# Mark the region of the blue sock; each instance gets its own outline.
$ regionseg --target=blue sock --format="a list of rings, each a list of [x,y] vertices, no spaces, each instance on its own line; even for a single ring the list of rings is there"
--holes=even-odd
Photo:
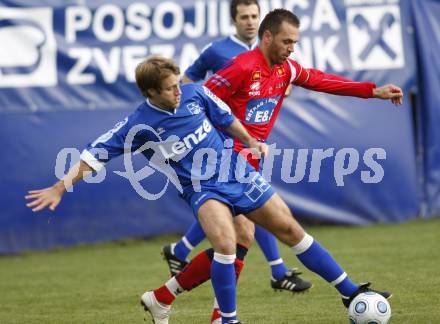
[[[177,242],[174,248],[174,254],[179,260],[185,261],[187,257],[193,248],[199,244],[206,236],[201,226],[197,220],[191,226],[179,242]]]
[[[284,263],[280,255],[277,242],[275,237],[269,232],[256,224],[255,229],[255,238],[259,245],[263,253],[271,268],[272,276],[275,280],[279,280],[283,278],[288,269]]]
[[[296,245],[292,247],[292,249],[302,263],[310,270],[316,273],[328,282],[335,286],[341,295],[348,297],[352,295],[357,290],[358,286],[353,283],[345,272],[328,252],[316,241],[310,235],[306,234],[302,241]]]
[[[222,317],[222,323],[227,323],[227,321],[236,319],[236,277],[234,264],[236,256],[235,255],[225,255],[214,252],[214,257],[211,266],[211,280]]]

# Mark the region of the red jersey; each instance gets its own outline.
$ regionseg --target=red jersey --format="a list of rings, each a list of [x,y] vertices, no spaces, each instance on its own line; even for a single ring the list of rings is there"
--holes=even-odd
[[[355,82],[335,75],[327,74],[316,69],[306,69],[292,59],[288,59],[282,64],[269,66],[259,47],[255,49],[243,53],[234,58],[207,80],[205,84],[211,91],[226,103],[252,136],[261,141],[265,141],[268,137],[275,122],[284,98],[287,87],[291,84],[312,90],[339,95],[366,98],[372,97],[372,89],[376,87],[375,83]],[[239,151],[243,148],[243,144],[234,140],[234,150]]]

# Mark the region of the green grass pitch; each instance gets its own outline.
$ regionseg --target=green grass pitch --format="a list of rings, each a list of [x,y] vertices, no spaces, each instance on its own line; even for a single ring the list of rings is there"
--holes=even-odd
[[[168,278],[167,267],[160,254],[161,246],[177,238],[169,236],[148,240],[140,240],[101,244],[43,253],[32,253],[12,257],[8,256],[0,257],[0,323],[12,324],[17,323],[57,323],[151,323],[150,318],[139,305],[139,296],[146,290],[157,287]],[[395,294],[390,301],[393,314],[390,323],[427,324],[440,323],[440,218],[432,220],[411,222],[399,225],[379,225],[368,227],[312,227],[307,230],[330,251],[356,282],[372,280],[374,287],[390,290]],[[248,254],[247,261],[238,286],[238,314],[244,323],[314,323],[319,324],[348,323],[347,314],[336,291],[317,276],[304,269],[288,249],[282,246],[283,258],[289,266],[297,266],[304,272],[303,276],[314,282],[314,287],[308,293],[296,294],[285,292],[274,292],[269,285],[270,272],[258,247],[254,246]],[[180,296],[174,305],[170,323],[181,324],[209,323],[213,297],[210,283],[205,283],[202,287]]]

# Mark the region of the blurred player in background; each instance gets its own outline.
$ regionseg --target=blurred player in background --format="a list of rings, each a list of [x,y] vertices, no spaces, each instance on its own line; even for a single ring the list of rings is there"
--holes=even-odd
[[[196,61],[186,70],[182,80],[183,83],[196,82],[204,79],[208,73],[215,73],[231,59],[239,54],[256,48],[258,44],[257,34],[260,17],[260,8],[257,0],[232,0],[230,4],[230,14],[236,29],[236,34],[218,40],[205,47]],[[255,228],[255,237],[271,269],[272,277],[270,281],[272,288],[279,290],[285,290],[295,292],[299,292],[309,289],[313,284],[300,278],[298,268],[288,269],[280,255],[276,239],[273,235],[258,225]],[[171,275],[177,274],[188,263],[187,258],[192,249],[200,243],[205,237],[203,230],[198,222],[195,222],[178,242],[163,247],[163,254],[168,264]],[[236,226],[237,241],[241,249],[247,250],[252,242],[249,231],[242,232],[240,226]],[[211,321],[213,322],[220,316],[215,306]],[[259,165],[254,165],[258,171]]]
[[[154,57],[140,63],[136,69],[136,82],[146,100],[130,115],[106,133],[87,146],[81,155],[81,160],[72,167],[64,177],[49,188],[29,191],[25,199],[32,200],[26,205],[35,212],[47,207],[54,211],[66,190],[89,174],[100,169],[108,161],[122,154],[137,151],[143,153],[147,159],[182,186],[182,196],[191,207],[213,247],[211,260],[204,260],[202,264],[210,266],[208,272],[193,273],[201,267],[193,267],[191,262],[176,276],[167,281],[163,286],[153,291],[146,291],[141,298],[141,303],[152,316],[155,324],[167,324],[172,304],[178,294],[192,289],[210,278],[218,301],[222,316],[222,323],[239,323],[236,314],[236,282],[237,262],[236,237],[233,222],[233,215],[244,214],[251,221],[263,226],[285,243],[305,266],[335,286],[343,297],[344,305],[348,306],[352,299],[360,293],[369,290],[368,285],[356,285],[327,251],[297,223],[286,204],[256,170],[238,152],[232,152],[229,172],[225,175],[220,172],[224,158],[216,152],[224,152],[224,138],[218,129],[222,129],[248,147],[247,151],[260,156],[267,154],[267,146],[253,138],[231,112],[228,106],[205,87],[193,84],[179,86],[179,69],[172,60]],[[215,159],[206,158],[206,167],[214,171],[209,179],[198,179],[199,188],[194,187],[194,162],[197,153],[208,149],[215,153]],[[244,168],[241,180],[236,177],[236,165],[242,161]],[[378,292],[387,298],[391,295],[387,292]],[[162,129],[160,136],[157,132],[158,127]]]

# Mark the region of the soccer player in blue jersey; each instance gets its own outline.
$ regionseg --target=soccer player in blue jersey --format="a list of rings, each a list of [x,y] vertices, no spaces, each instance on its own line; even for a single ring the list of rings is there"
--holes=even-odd
[[[208,73],[214,73],[219,70],[222,66],[232,58],[246,51],[251,50],[257,47],[258,43],[257,35],[260,16],[260,11],[258,1],[254,0],[232,0],[230,4],[230,14],[234,25],[236,29],[236,34],[220,39],[209,44],[203,49],[200,55],[192,65],[186,70],[182,79],[183,83],[197,82],[205,79]]]
[[[259,3],[255,0],[232,0],[230,6],[230,12],[232,20],[236,28],[236,34],[217,40],[205,47],[195,62],[186,70],[182,80],[183,83],[195,82],[205,79],[208,73],[215,73],[228,61],[239,54],[255,48],[258,44],[257,34],[260,16]],[[274,236],[260,226],[255,226],[255,238],[265,257],[270,267],[272,277],[270,281],[272,288],[279,290],[285,290],[293,292],[300,292],[308,289],[313,285],[299,277],[300,272],[296,268],[288,269],[280,255],[276,239]],[[187,263],[187,258],[192,249],[206,237],[200,224],[196,221],[178,242],[165,246],[162,253],[168,264],[171,275],[177,274]],[[241,222],[242,217],[238,217],[234,219],[237,235],[237,242],[243,250],[248,250],[253,240],[250,236],[254,229],[247,229],[245,223]],[[215,319],[219,317],[218,312],[214,309],[211,320],[214,324]]]
[[[194,84],[179,86],[179,68],[169,59],[154,57],[140,63],[136,69],[136,82],[146,100],[130,115],[112,129],[87,146],[81,155],[81,160],[70,169],[66,176],[49,188],[29,191],[25,199],[32,200],[26,205],[35,212],[47,207],[54,211],[68,188],[89,174],[100,169],[109,160],[130,151],[140,151],[160,171],[166,173],[181,190],[182,196],[192,208],[213,248],[209,277],[203,277],[201,272],[197,281],[188,286],[185,277],[191,267],[191,263],[176,276],[157,289],[145,292],[141,298],[142,305],[152,316],[155,324],[167,324],[172,304],[178,294],[192,289],[210,278],[220,309],[223,323],[238,323],[236,312],[236,279],[235,266],[238,255],[233,219],[234,215],[243,214],[253,222],[262,226],[274,234],[281,241],[290,247],[292,251],[305,266],[333,285],[343,297],[346,307],[359,293],[370,290],[367,285],[356,285],[327,251],[297,223],[286,204],[254,168],[239,154],[230,149],[225,151],[224,138],[217,128],[221,128],[247,145],[254,153],[264,156],[267,152],[267,146],[251,137],[244,127],[232,114],[228,106],[205,87]],[[209,177],[201,176],[202,164],[204,170],[210,170]],[[391,295],[387,292],[378,292],[387,298]],[[241,170],[241,176],[237,178],[237,170]]]

